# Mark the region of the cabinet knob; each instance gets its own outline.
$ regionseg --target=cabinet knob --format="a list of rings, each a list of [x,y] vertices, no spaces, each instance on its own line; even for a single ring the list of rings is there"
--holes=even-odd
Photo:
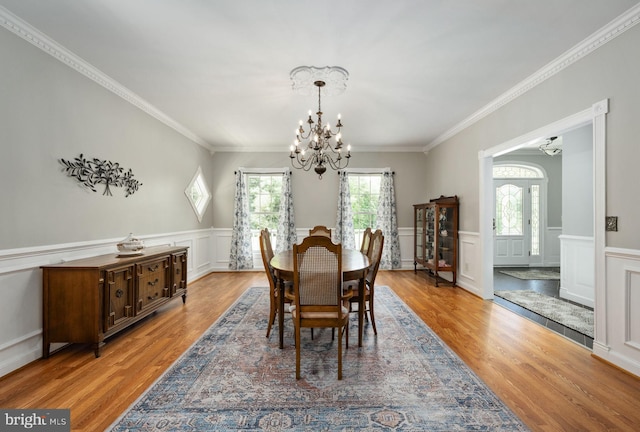
[[[159,266],[157,263],[156,265],[152,267],[150,266],[148,267],[148,271],[153,272],[155,272],[159,267]]]
[[[123,296],[124,292],[122,289],[118,289],[115,294],[117,298],[121,298]]]
[[[148,281],[148,285],[153,286],[155,286],[159,281],[159,279],[157,278],[153,281]]]

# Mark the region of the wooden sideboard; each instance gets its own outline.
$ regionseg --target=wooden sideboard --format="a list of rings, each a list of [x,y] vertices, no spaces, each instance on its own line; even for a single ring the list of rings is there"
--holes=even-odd
[[[104,255],[41,267],[43,271],[43,359],[50,356],[50,343],[93,343],[96,358],[100,356],[104,339],[124,329],[148,315],[171,300],[180,296],[185,303],[187,294],[187,247],[158,246],[145,249],[142,255],[134,256]]]

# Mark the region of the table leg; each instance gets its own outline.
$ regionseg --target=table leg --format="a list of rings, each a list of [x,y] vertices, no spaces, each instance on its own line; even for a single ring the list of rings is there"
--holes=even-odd
[[[284,339],[283,335],[284,331],[284,305],[285,283],[282,278],[278,278],[278,290],[279,288],[278,297],[279,302],[278,307],[278,314],[279,336],[279,343],[280,349],[283,349],[284,343]]]
[[[359,288],[358,293],[359,291],[358,302],[358,346],[360,347],[362,346],[363,332],[363,324],[364,320],[365,304],[364,300],[365,296],[365,280],[364,275],[359,281]]]

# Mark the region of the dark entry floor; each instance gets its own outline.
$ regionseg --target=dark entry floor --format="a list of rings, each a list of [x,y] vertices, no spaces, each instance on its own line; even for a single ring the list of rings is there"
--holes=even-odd
[[[494,268],[494,291],[505,290],[532,290],[551,297],[560,298],[559,294],[560,280],[522,280],[499,272],[500,268]],[[593,338],[582,334],[515,304],[496,296],[494,302],[516,313],[540,324],[590,349],[593,349]],[[514,270],[517,268],[509,268]]]

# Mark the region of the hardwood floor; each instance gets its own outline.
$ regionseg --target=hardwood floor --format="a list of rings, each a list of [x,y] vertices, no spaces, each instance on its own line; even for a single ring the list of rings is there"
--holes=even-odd
[[[391,272],[379,271],[376,285],[389,285],[533,431],[633,431],[640,425],[640,380],[592,357],[589,350],[490,301],[484,301],[462,289],[442,285],[437,288],[420,273],[409,271]],[[53,355],[47,360],[38,360],[0,379],[0,408],[71,408],[72,430],[103,431],[147,388],[250,286],[268,286],[263,272],[239,272],[235,273],[215,273],[190,284],[187,303],[171,302],[158,312],[122,333],[107,340],[102,356],[96,359],[90,346],[73,345]]]

